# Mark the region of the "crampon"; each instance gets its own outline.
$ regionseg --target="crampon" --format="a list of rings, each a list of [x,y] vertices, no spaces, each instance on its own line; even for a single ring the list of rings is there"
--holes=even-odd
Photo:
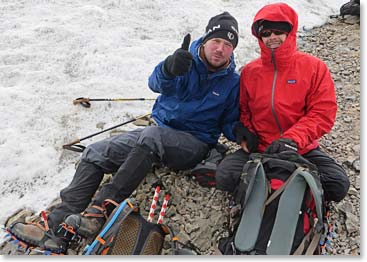
[[[17,254],[26,255],[63,255],[68,254],[68,250],[72,250],[76,251],[81,249],[85,245],[86,239],[79,235],[73,227],[64,223],[60,224],[58,228],[54,234],[53,230],[48,228],[46,220],[45,227],[44,227],[38,223],[37,227],[42,227],[46,236],[41,240],[39,245],[35,245],[29,241],[20,238],[12,232],[12,228],[17,222],[13,223],[7,228],[2,228],[2,231],[5,233],[4,240],[9,243],[13,247],[8,253],[8,255],[13,255]],[[47,239],[50,239],[60,244],[56,247],[50,248],[47,247]]]

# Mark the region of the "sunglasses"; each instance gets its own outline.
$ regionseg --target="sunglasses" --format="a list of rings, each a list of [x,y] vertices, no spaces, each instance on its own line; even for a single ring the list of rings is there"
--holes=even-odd
[[[264,29],[266,30],[262,30],[259,35],[261,37],[270,37],[273,32],[276,35],[289,34],[286,32],[274,29]]]

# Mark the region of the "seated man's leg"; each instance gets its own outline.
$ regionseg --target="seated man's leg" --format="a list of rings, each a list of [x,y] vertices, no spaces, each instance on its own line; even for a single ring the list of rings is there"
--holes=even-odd
[[[63,221],[66,216],[77,213],[82,212],[89,204],[91,200],[102,180],[104,175],[104,171],[99,167],[94,164],[82,159],[78,165],[78,166],[71,183],[65,188],[61,190],[60,195],[62,202],[54,208],[48,217],[49,225],[55,232],[58,227]]]
[[[342,200],[346,195],[348,191],[350,184],[349,179],[344,169],[338,164],[330,157],[319,149],[315,149],[303,155],[304,157],[317,166],[320,174],[320,178],[324,192],[324,196],[326,201],[333,201],[338,202]]]
[[[139,185],[151,169],[154,163],[161,163],[171,168],[178,170],[190,169],[204,158],[208,151],[208,146],[188,133],[175,130],[170,128],[158,127],[147,127],[141,133],[136,145],[129,154],[126,160],[121,166],[110,183],[104,186],[93,201],[93,203],[98,205],[107,198],[120,202],[129,196]]]
[[[202,160],[207,155],[209,148],[207,145],[186,132],[178,131],[170,128],[156,127],[148,127],[141,131],[141,132],[136,144],[129,153],[127,157],[114,176],[111,182],[104,185],[96,195],[92,202],[92,206],[88,207],[83,213],[94,215],[89,217],[84,214],[77,214],[68,216],[65,221],[68,224],[78,224],[78,232],[82,235],[88,237],[96,236],[106,219],[95,210],[93,206],[103,207],[106,199],[110,199],[118,203],[130,196],[132,192],[136,189],[151,169],[153,164],[161,163],[171,168],[178,170],[190,169]],[[112,209],[107,206],[105,210],[107,215],[111,213]],[[96,218],[96,214],[101,216]]]
[[[49,221],[50,227],[54,232],[67,215],[81,212],[87,207],[100,184],[105,173],[115,172],[122,163],[127,158],[128,154],[135,145],[140,133],[142,129],[138,129],[133,131],[106,139],[90,145],[84,151],[80,163],[69,186],[62,190],[60,194],[63,202],[53,209],[49,215]],[[36,246],[43,244],[45,233],[38,227],[31,224],[25,224],[17,223],[12,229],[12,233],[21,239]],[[49,248],[57,247],[54,242],[47,240]]]
[[[60,192],[62,203],[51,212],[49,216],[50,222],[55,230],[67,215],[79,213],[86,209],[99,186],[103,178],[104,174],[116,172],[118,168],[126,159],[129,153],[135,145],[142,129],[138,129],[120,135],[111,137],[97,142],[90,145],[85,149],[82,155],[81,160],[74,175],[72,182]]]
[[[141,136],[138,143],[147,145],[155,152],[156,152],[163,165],[164,165],[174,170],[187,170],[194,167],[207,156],[209,150],[209,146],[189,133],[168,128],[157,127],[159,128],[149,130],[145,136]],[[158,138],[155,141],[154,137]]]
[[[216,175],[216,184],[218,189],[232,193],[234,192],[235,188],[238,184],[241,173],[245,164],[249,158],[249,154],[240,149],[235,152],[226,156],[220,163],[217,168]]]

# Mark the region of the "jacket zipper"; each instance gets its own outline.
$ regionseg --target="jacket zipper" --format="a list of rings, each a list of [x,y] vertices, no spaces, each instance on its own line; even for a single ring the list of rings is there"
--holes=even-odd
[[[276,123],[280,132],[280,136],[284,135],[283,134],[283,130],[281,127],[279,120],[275,111],[274,101],[275,89],[277,77],[277,73],[278,73],[275,59],[274,50],[275,49],[271,49],[271,56],[272,62],[274,66],[274,76],[272,86],[271,106],[273,116],[274,116]]]

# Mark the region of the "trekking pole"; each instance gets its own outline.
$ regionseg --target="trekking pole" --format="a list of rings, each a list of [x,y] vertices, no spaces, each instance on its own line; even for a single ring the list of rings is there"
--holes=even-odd
[[[166,193],[164,201],[162,205],[162,206],[159,216],[157,223],[158,224],[162,224],[163,218],[165,215],[166,210],[167,208],[168,202],[170,198],[170,194],[168,193]]]
[[[160,186],[158,185],[155,190],[155,191],[152,202],[149,213],[147,220],[148,222],[152,222],[153,218],[154,218],[154,214],[160,191]]]
[[[77,143],[79,143],[84,140],[100,134],[111,130],[116,128],[127,124],[135,121],[142,118],[146,117],[150,115],[150,113],[145,115],[144,115],[134,118],[122,123],[106,129],[92,134],[88,136],[81,138],[79,138],[69,143],[62,146],[63,148],[64,149],[65,149],[77,152],[83,152],[85,148],[85,146],[81,145],[77,145]]]
[[[122,102],[127,101],[150,101],[157,100],[154,98],[88,98],[80,97],[74,100],[73,99],[73,104],[75,105],[79,104],[83,106],[84,107],[88,108],[91,106],[90,102],[93,101],[111,101],[115,102],[118,101]]]

